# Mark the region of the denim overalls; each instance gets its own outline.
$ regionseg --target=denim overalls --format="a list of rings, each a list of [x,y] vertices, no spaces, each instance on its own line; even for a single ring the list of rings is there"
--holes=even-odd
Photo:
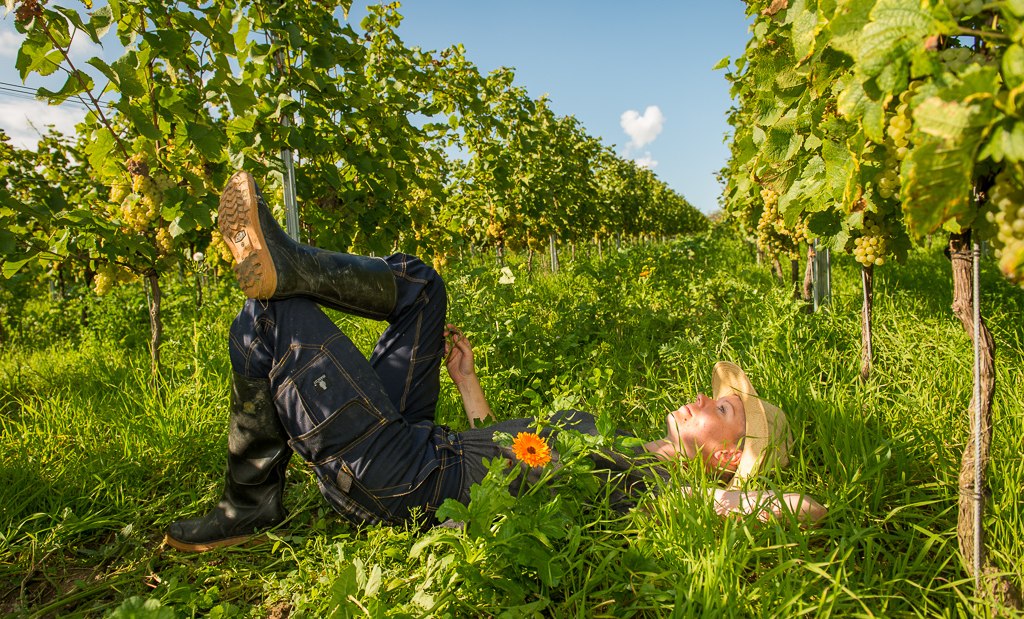
[[[444,352],[443,334],[447,301],[443,279],[431,268],[415,257],[397,254],[384,259],[392,269],[397,285],[396,305],[369,361],[324,313],[315,301],[300,297],[273,301],[247,300],[230,329],[230,357],[234,371],[252,378],[269,378],[279,417],[289,437],[289,445],[313,468],[322,493],[335,509],[355,523],[397,523],[409,520],[413,508],[419,509],[424,527],[434,524],[433,513],[446,497],[459,498],[462,487],[462,450],[459,435],[433,423],[439,391],[439,368]]]

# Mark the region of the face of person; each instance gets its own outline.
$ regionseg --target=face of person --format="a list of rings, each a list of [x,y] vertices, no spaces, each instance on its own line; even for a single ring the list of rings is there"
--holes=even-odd
[[[746,427],[745,413],[740,398],[733,394],[715,400],[703,394],[698,394],[694,402],[684,405],[668,414],[666,439],[676,448],[677,454],[689,460],[700,459],[713,468],[719,467],[723,464],[715,455],[720,449],[737,450],[740,440],[744,436]]]

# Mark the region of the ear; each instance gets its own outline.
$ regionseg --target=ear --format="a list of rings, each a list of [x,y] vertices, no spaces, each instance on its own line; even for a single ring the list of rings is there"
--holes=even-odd
[[[739,463],[742,455],[742,450],[734,448],[722,448],[713,453],[714,464],[721,468],[727,468],[731,470],[735,470]]]

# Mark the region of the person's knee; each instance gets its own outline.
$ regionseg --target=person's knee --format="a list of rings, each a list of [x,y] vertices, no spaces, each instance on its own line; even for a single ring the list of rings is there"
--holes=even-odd
[[[230,326],[229,331],[230,336],[233,340],[242,341],[250,339],[255,332],[256,328],[257,309],[253,299],[247,299],[243,306],[233,320]]]
[[[391,258],[397,258],[402,266],[400,272],[395,273],[413,280],[423,282],[423,293],[430,303],[445,308],[447,304],[447,295],[446,284],[442,276],[431,266],[416,256],[405,254],[396,254]]]

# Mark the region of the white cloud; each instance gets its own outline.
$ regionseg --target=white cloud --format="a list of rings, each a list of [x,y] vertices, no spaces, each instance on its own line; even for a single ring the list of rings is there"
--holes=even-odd
[[[0,57],[5,58],[15,58],[24,36],[15,32],[5,29],[0,29]]]
[[[86,33],[80,32],[76,32],[70,46],[69,53],[73,60],[86,60],[95,56],[103,57],[102,47],[93,42]]]
[[[53,125],[60,131],[67,134],[73,134],[75,124],[83,120],[87,111],[82,107],[73,105],[51,106],[44,102],[27,100],[23,101],[0,100],[0,127],[8,134],[13,144],[21,148],[35,149],[41,134],[46,132],[46,125]]]
[[[656,160],[654,160],[650,152],[645,152],[643,155],[634,159],[634,163],[639,167],[649,169],[654,169],[660,163]]]
[[[620,126],[631,139],[629,147],[638,149],[654,141],[663,128],[665,119],[658,105],[647,106],[642,116],[637,110],[628,110],[620,115]]]

